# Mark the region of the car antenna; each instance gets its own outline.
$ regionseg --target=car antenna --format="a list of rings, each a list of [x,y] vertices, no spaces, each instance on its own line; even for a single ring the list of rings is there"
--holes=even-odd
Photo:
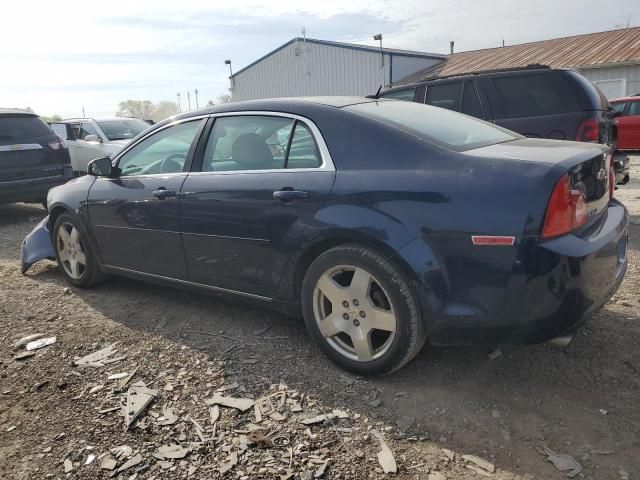
[[[383,86],[381,83],[380,85],[374,97],[374,98],[378,99],[381,92],[381,90]]]

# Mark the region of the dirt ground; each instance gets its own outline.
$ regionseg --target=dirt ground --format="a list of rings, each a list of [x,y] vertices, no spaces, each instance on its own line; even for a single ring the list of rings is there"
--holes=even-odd
[[[143,462],[119,474],[118,478],[222,478],[221,467],[238,450],[240,459],[223,478],[313,478],[386,478],[376,458],[381,446],[372,430],[382,431],[399,467],[395,478],[441,480],[474,478],[517,479],[559,479],[565,477],[540,453],[543,447],[574,457],[584,468],[575,478],[599,480],[640,478],[640,157],[634,158],[631,183],[615,192],[631,211],[629,270],[618,294],[581,330],[566,352],[543,345],[504,348],[500,357],[491,359],[483,348],[426,348],[414,361],[392,376],[376,379],[355,378],[335,367],[312,344],[301,322],[244,304],[118,278],[92,290],[69,288],[52,262],[42,262],[26,276],[19,274],[20,241],[46,213],[40,206],[21,204],[0,206],[0,479],[76,478],[108,478],[111,472],[100,468],[101,456],[117,445],[127,445]],[[253,414],[224,408],[215,428],[205,401],[224,385],[226,396],[257,398],[275,392],[287,392],[280,409],[287,419],[267,418],[258,425],[275,441],[268,449],[246,443],[244,435],[258,423]],[[116,393],[110,374],[133,371],[138,370],[129,386],[140,380],[159,392],[149,411],[131,430],[125,430],[119,407],[125,393]],[[13,342],[32,332],[57,336],[57,342],[25,360],[14,360]],[[119,362],[96,368],[73,367],[72,360],[117,341]],[[349,417],[304,427],[298,420],[335,409],[347,411]],[[170,460],[153,457],[160,445],[177,444],[191,449],[184,459]],[[496,465],[495,473],[487,473],[461,457],[468,454],[477,455]],[[177,411],[180,419],[171,426],[158,426],[168,405]],[[83,464],[93,453],[99,458],[88,465]],[[328,459],[324,473],[318,468]]]

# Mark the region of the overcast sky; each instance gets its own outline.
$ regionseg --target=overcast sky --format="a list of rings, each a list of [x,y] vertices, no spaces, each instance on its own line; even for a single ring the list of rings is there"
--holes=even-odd
[[[458,51],[500,46],[503,39],[510,44],[613,29],[630,23],[635,26],[640,24],[639,0],[619,0],[612,2],[597,0],[382,0],[378,1],[346,0],[295,1],[289,0],[236,0],[221,2],[214,0],[112,0],[95,3],[72,3],[56,1],[9,0],[3,2],[0,18],[0,107],[31,107],[40,115],[78,116],[84,106],[88,116],[114,115],[119,102],[127,99],[174,100],[180,91],[185,104],[187,90],[199,89],[200,106],[228,90],[228,70],[223,60],[230,58],[235,71],[294,37],[305,27],[308,37],[328,40],[373,43],[372,35],[382,31],[385,46],[447,54],[450,40],[454,40]]]

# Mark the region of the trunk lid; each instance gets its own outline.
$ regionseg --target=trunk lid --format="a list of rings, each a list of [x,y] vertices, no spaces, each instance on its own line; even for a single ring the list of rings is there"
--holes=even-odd
[[[585,195],[587,211],[587,216],[590,220],[606,209],[609,201],[609,187],[611,163],[610,148],[605,145],[577,142],[536,139],[526,138],[488,146],[464,152],[471,155],[477,156],[557,165],[563,167],[569,175],[571,188],[583,191]]]

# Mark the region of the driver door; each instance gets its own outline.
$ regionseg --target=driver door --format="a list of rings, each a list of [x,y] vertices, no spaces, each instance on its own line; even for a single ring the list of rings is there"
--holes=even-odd
[[[120,175],[115,178],[98,177],[89,191],[88,206],[90,220],[103,262],[107,266],[166,277],[185,280],[187,276],[180,231],[179,202],[180,191],[189,169],[194,150],[205,120],[188,120],[159,129],[124,151],[116,160]]]

